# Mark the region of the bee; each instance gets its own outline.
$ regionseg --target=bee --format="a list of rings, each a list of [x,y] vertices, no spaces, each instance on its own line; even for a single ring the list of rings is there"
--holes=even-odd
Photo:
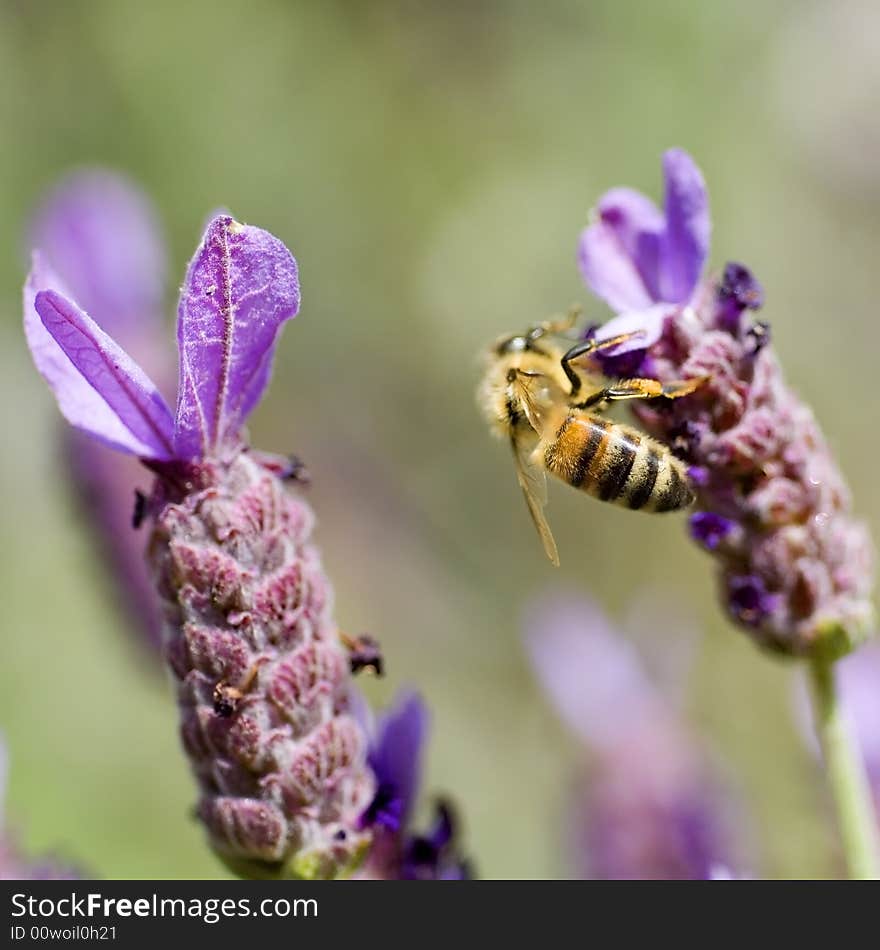
[[[598,499],[637,511],[662,512],[683,509],[695,499],[683,464],[666,446],[632,426],[603,418],[600,411],[611,402],[630,399],[677,398],[690,394],[706,381],[703,377],[665,384],[653,379],[601,380],[579,368],[576,363],[603,349],[610,349],[638,335],[629,333],[599,341],[591,340],[574,343],[559,336],[573,326],[576,310],[562,320],[541,323],[523,334],[500,338],[488,353],[486,371],[477,396],[493,431],[511,444],[519,484],[548,558],[555,565],[559,565],[558,549],[544,514],[547,472]]]
[[[350,672],[354,675],[364,670],[380,678],[384,676],[384,657],[379,642],[368,634],[362,634],[356,637],[352,637],[340,631],[340,640],[349,654]]]
[[[243,691],[222,681],[215,685],[213,693],[213,702],[214,712],[219,716],[223,718],[230,718],[237,710],[241,701],[244,697]]]
[[[240,683],[236,686],[222,680],[216,683],[213,690],[212,698],[214,711],[216,715],[222,718],[231,718],[239,709],[256,680],[259,668],[267,660],[261,657],[257,659],[246,673]]]

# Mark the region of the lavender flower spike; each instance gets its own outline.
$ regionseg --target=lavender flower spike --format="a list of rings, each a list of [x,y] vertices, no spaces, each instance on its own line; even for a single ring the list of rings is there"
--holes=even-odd
[[[695,394],[666,406],[643,404],[632,409],[646,428],[689,461],[699,500],[691,524],[692,536],[715,557],[719,566],[722,597],[731,618],[761,645],[786,654],[834,657],[850,651],[872,628],[873,548],[864,525],[852,517],[849,491],[811,410],[788,388],[770,342],[768,325],[747,318],[764,301],[761,287],[743,264],[728,264],[722,276],[701,278],[700,272],[708,251],[708,206],[704,182],[692,161],[680,151],[665,156],[668,192],[665,225],[648,211],[647,199],[629,192],[626,205],[611,192],[599,201],[603,242],[593,233],[581,243],[583,274],[593,291],[619,308],[658,297],[673,305],[659,325],[649,316],[621,315],[602,327],[601,336],[617,333],[620,321],[628,320],[627,330],[642,329],[649,345],[631,375],[649,375],[664,381],[705,376],[708,380]]]
[[[162,307],[166,281],[166,252],[156,215],[147,197],[123,176],[103,169],[76,171],[52,190],[35,214],[29,230],[29,247],[40,248],[40,257],[57,275],[56,290],[62,283],[99,326],[139,360],[160,385],[170,379],[171,365],[163,332]],[[158,648],[161,640],[160,606],[144,558],[142,537],[132,529],[135,489],[143,472],[137,460],[113,451],[76,430],[64,430],[61,447],[71,475],[70,482],[104,556],[104,560],[121,602],[135,622],[136,631],[151,647]]]
[[[179,308],[180,391],[173,416],[144,372],[78,307],[61,293],[51,274],[38,265],[28,280],[34,308],[25,314],[32,352],[65,414],[94,437],[140,457],[157,476],[145,512],[153,522],[148,554],[167,620],[167,659],[177,680],[183,742],[199,785],[198,814],[217,853],[235,870],[249,876],[335,877],[352,872],[369,846],[370,834],[358,822],[375,793],[364,730],[350,711],[350,669],[331,615],[331,590],[310,537],[313,518],[307,504],[287,494],[272,458],[247,451],[242,427],[266,387],[280,325],[300,308],[296,261],[277,238],[222,215],[212,220],[187,274]],[[83,385],[90,390],[89,412],[83,411]]]

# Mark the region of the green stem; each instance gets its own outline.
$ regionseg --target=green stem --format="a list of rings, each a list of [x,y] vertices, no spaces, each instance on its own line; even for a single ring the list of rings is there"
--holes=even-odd
[[[826,770],[837,813],[844,853],[850,878],[866,880],[880,880],[880,836],[864,765],[854,741],[851,729],[840,703],[835,684],[834,661],[818,656],[811,662],[811,667],[816,725],[822,746]]]

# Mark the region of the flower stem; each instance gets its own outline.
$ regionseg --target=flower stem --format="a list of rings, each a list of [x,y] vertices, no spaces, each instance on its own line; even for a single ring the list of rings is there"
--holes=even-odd
[[[812,661],[811,666],[816,727],[821,741],[828,780],[836,808],[847,869],[851,879],[873,880],[880,879],[880,837],[864,765],[836,691],[834,661],[820,655]]]

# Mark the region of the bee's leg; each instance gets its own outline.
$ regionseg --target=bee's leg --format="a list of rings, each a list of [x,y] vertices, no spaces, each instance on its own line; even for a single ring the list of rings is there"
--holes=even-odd
[[[546,321],[541,325],[545,332],[556,334],[565,332],[571,329],[575,324],[582,312],[582,308],[577,305],[572,305],[563,317],[553,320]]]
[[[581,312],[581,308],[577,306],[572,306],[564,317],[553,320],[544,321],[532,328],[527,335],[528,339],[533,342],[538,340],[546,334],[561,334],[571,329],[574,325]]]
[[[605,401],[617,401],[631,399],[649,399],[661,397],[671,399],[680,398],[694,392],[709,379],[705,375],[691,379],[676,381],[664,384],[657,380],[644,378],[636,378],[622,381],[612,386],[599,390],[575,408],[586,409]]]
[[[643,335],[643,331],[637,330],[599,341],[592,339],[579,342],[570,348],[561,358],[562,369],[571,383],[571,396],[577,395],[583,382],[571,364],[576,360],[600,350],[613,347],[639,336]]]

